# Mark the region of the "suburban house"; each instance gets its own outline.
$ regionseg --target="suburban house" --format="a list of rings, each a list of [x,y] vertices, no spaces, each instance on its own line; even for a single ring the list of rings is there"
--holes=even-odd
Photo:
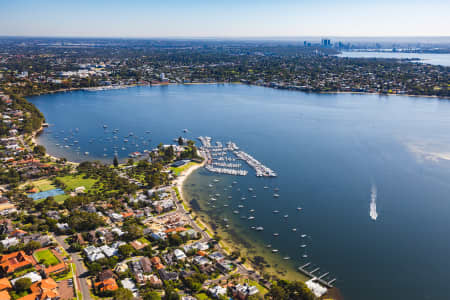
[[[8,275],[14,273],[15,271],[23,269],[32,266],[34,266],[36,263],[33,257],[28,255],[26,255],[24,251],[18,251],[8,254],[7,254],[0,256],[0,271]]]
[[[97,282],[94,284],[95,286],[100,292],[113,291],[117,290],[119,288],[115,279],[113,278],[110,278]]]

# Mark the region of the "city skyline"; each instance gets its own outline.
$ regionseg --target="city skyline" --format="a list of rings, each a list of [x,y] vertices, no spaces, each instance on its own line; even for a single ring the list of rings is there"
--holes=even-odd
[[[449,36],[450,20],[446,15],[450,8],[449,1],[433,0],[425,2],[400,0],[396,1],[377,1],[377,3],[363,3],[353,0],[342,1],[338,3],[334,1],[303,1],[283,0],[276,3],[272,1],[247,1],[243,3],[234,0],[222,3],[200,0],[187,3],[176,0],[169,3],[135,0],[124,3],[120,1],[106,1],[100,0],[93,3],[83,0],[77,2],[63,3],[52,0],[42,1],[38,3],[28,0],[10,1],[0,0],[0,36],[44,36],[67,37],[120,37],[141,38],[164,37],[174,38],[179,37],[198,38],[219,37],[228,38],[239,37],[243,38],[321,36],[337,37],[346,36],[384,37],[405,36],[413,37],[424,36]]]

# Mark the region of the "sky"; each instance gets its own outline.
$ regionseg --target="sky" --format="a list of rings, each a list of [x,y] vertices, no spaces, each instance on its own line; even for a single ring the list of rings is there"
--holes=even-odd
[[[113,0],[0,0],[0,36],[115,37],[264,37],[337,36],[450,36],[450,0],[334,0],[186,0],[127,0],[123,1]]]

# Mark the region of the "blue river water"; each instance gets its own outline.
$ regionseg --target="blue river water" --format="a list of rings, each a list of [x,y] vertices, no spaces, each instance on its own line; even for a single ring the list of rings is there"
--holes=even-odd
[[[450,276],[450,222],[450,102],[432,98],[343,94],[312,94],[241,85],[176,85],[160,87],[140,87],[118,90],[92,92],[82,91],[39,96],[30,99],[44,114],[50,126],[37,140],[52,154],[76,161],[100,159],[111,163],[115,150],[122,160],[131,152],[149,149],[161,143],[169,143],[180,135],[194,139],[199,136],[212,136],[214,141],[233,141],[242,149],[278,173],[277,178],[258,178],[251,172],[246,176],[214,175],[203,169],[197,171],[185,182],[185,193],[200,213],[213,219],[218,232],[230,232],[232,242],[244,243],[250,255],[265,255],[268,265],[282,275],[308,262],[321,268],[317,273],[331,272],[327,279],[337,278],[335,283],[346,299],[446,299],[448,292],[447,280]],[[264,231],[251,230],[251,225],[264,226]],[[214,196],[218,199],[213,205],[209,199]],[[269,249],[277,249],[280,253],[273,254]],[[255,220],[243,219],[251,214]],[[274,198],[275,187],[280,197]],[[228,219],[228,229],[222,219]]]
[[[337,56],[345,57],[362,58],[382,58],[405,59],[415,59],[419,62],[428,64],[446,66],[450,66],[450,54],[445,54],[423,53],[413,53],[393,52],[383,51],[385,52],[367,51],[345,51]]]

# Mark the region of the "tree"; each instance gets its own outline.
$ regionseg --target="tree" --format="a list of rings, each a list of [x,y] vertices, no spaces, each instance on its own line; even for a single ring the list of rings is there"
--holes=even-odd
[[[44,146],[40,145],[36,145],[33,149],[33,153],[36,155],[40,156],[44,156],[46,152],[46,150]]]
[[[164,300],[179,300],[180,298],[180,297],[173,287],[169,284],[170,285],[166,285],[165,292]]]
[[[114,156],[113,163],[114,167],[117,168],[119,164],[117,156]]]
[[[94,262],[90,264],[89,263],[88,267],[90,274],[94,276],[98,274],[101,270],[102,272],[102,265],[98,264],[100,263]]]
[[[134,248],[130,245],[128,244],[124,244],[126,245],[121,245],[119,248],[119,252],[123,257],[127,258],[131,256],[134,252]]]
[[[312,300],[316,299],[314,295],[307,287],[304,283],[297,281],[293,282],[289,282],[285,280],[279,280],[270,287],[269,293],[265,296],[272,299],[291,299],[308,300]]]
[[[161,300],[161,297],[157,292],[153,291],[148,291],[150,292],[146,292],[143,296],[143,299],[146,300]]]
[[[22,278],[20,279],[19,279],[15,282],[14,287],[16,291],[17,292],[19,293],[25,291],[29,289],[32,283],[30,278]]]
[[[184,143],[183,138],[180,136],[178,139],[178,143],[181,147]]]
[[[41,246],[40,242],[36,241],[31,241],[25,245],[23,250],[28,253],[30,254],[31,253],[35,250],[41,248]]]
[[[119,288],[119,289],[115,291],[113,299],[116,300],[132,300],[134,297],[131,291],[127,289],[123,288]]]

